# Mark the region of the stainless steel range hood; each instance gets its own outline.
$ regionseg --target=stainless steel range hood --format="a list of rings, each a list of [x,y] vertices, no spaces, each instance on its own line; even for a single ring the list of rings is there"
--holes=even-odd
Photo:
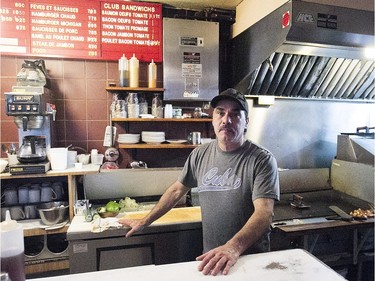
[[[249,95],[267,95],[288,97],[374,100],[375,96],[374,83],[375,73],[374,69],[375,65],[374,60],[364,57],[364,48],[369,47],[374,47],[374,14],[371,12],[298,1],[293,1],[292,14],[292,25],[284,41],[271,52],[268,57],[256,66],[249,64],[247,60],[240,59],[240,55],[236,51],[236,46],[247,41],[239,36],[233,39],[234,54],[233,59],[233,73],[232,86]],[[242,47],[247,50],[249,57],[259,57],[263,59],[265,54],[258,54],[259,46],[255,48],[250,44]],[[259,38],[266,36],[272,38],[281,35],[271,32],[258,34]],[[252,26],[240,36],[247,38]],[[265,26],[270,17],[266,18],[258,23]],[[256,42],[257,38],[252,38],[252,42]],[[247,69],[247,74],[242,70]]]

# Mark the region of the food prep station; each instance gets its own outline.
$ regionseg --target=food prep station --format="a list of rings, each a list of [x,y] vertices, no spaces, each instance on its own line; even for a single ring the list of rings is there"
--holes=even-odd
[[[367,210],[372,208],[370,199],[372,182],[367,182],[374,170],[374,166],[361,163],[362,155],[357,162],[334,159],[331,168],[324,168],[280,170],[281,200],[276,202],[271,235],[271,247],[273,251],[295,248],[305,249],[330,266],[337,268],[354,266],[357,270],[357,280],[361,280],[361,268],[364,262],[373,260],[374,244],[374,217],[356,219],[339,216],[334,210],[336,206],[347,214],[357,209]],[[181,202],[180,208],[174,208],[169,215],[166,215],[133,237],[124,239],[127,229],[113,225],[104,231],[92,232],[92,223],[86,222],[83,216],[75,216],[67,234],[71,267],[71,272],[75,273],[149,264],[160,264],[193,260],[201,252],[201,227],[199,203],[196,198],[194,191]],[[128,170],[104,172],[98,174],[85,176],[84,181],[86,198],[94,201],[112,198],[120,198],[125,194],[141,200],[155,199],[155,195],[160,195],[175,180],[181,169],[175,168],[162,170],[156,169]],[[353,178],[358,169],[367,174],[359,178],[349,190],[355,190],[350,192],[343,182],[350,182],[343,177]],[[137,218],[142,217],[147,211],[126,212],[126,216]],[[109,261],[112,256],[116,256],[117,265]],[[130,254],[133,258],[129,259],[119,257],[126,257]],[[161,171],[164,177],[156,177]]]

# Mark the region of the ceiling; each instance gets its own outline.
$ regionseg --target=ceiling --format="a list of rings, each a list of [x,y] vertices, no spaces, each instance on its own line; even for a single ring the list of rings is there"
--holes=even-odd
[[[243,1],[244,0],[147,0],[147,2],[154,2],[169,5],[178,8],[182,9],[186,9],[203,10],[203,9],[212,7],[217,8],[229,10],[235,10],[237,5]]]

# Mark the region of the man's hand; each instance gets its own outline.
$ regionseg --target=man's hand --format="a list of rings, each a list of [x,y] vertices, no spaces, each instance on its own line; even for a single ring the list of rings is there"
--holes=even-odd
[[[239,260],[240,253],[237,251],[227,243],[227,244],[218,247],[213,249],[202,255],[197,257],[196,260],[201,261],[197,269],[205,275],[211,275],[215,276],[219,273],[222,272],[223,275],[228,275],[230,268]]]
[[[130,227],[131,229],[127,232],[126,237],[130,237],[131,236],[136,232],[140,231],[144,229],[146,225],[144,224],[143,220],[139,219],[131,219],[121,218],[117,221],[122,225]]]

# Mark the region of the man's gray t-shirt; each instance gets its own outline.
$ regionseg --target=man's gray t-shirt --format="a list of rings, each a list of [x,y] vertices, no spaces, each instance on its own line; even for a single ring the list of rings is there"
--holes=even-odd
[[[268,198],[279,200],[279,181],[276,160],[269,151],[248,141],[235,151],[227,152],[221,150],[217,145],[217,140],[197,148],[189,155],[179,179],[181,183],[190,188],[197,187],[202,214],[203,236],[203,244],[204,252],[224,244],[229,240],[242,228],[254,211],[253,200],[260,198]],[[269,251],[269,231],[262,238],[244,253],[252,253]]]

